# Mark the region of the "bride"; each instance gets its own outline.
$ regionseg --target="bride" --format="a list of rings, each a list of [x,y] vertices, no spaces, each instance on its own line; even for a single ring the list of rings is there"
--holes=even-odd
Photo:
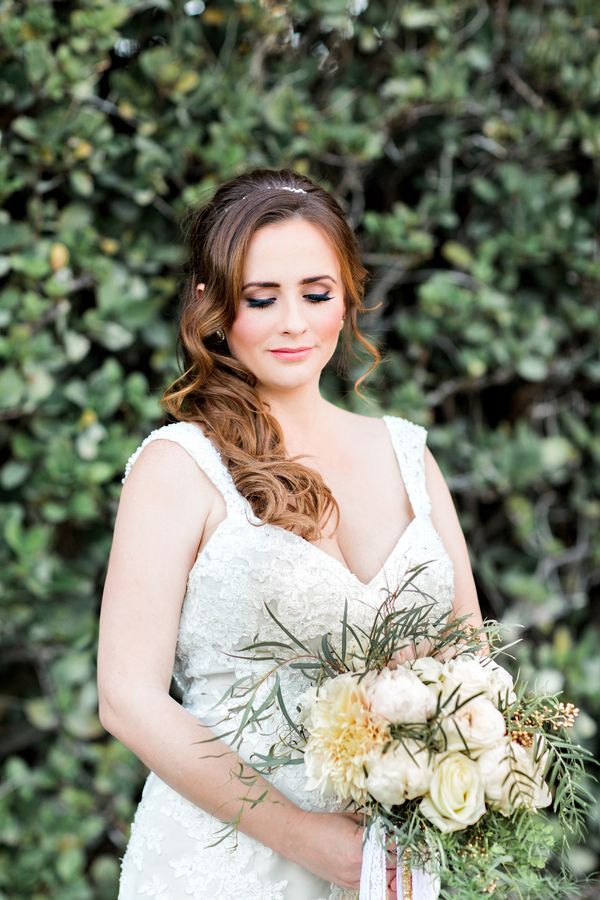
[[[119,900],[142,897],[265,900],[323,900],[358,897],[364,829],[358,816],[304,788],[301,766],[285,766],[245,791],[238,776],[253,751],[268,752],[273,734],[250,733],[238,753],[227,745],[231,726],[215,703],[234,680],[244,674],[243,661],[231,654],[272,625],[265,603],[298,635],[308,639],[339,628],[345,599],[353,622],[368,624],[386,586],[397,582],[406,569],[428,560],[417,586],[435,597],[438,608],[482,623],[468,552],[449,490],[426,441],[426,429],[398,416],[369,417],[349,412],[323,398],[318,384],[339,340],[360,342],[378,363],[378,353],[357,328],[367,274],[361,263],[357,241],[334,197],[308,178],[289,170],[257,169],[224,183],[191,220],[189,269],[179,322],[185,370],[161,399],[171,422],[150,433],[127,462],[102,601],[98,658],[99,713],[103,726],[136,754],[149,770],[121,866]],[[237,841],[219,840],[219,829],[237,820]],[[404,896],[389,873],[388,897]],[[172,676],[182,694],[181,703],[169,695]]]

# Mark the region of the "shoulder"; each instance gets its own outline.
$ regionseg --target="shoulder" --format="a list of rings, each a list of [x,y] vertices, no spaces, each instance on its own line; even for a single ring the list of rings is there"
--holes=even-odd
[[[423,426],[397,415],[369,416],[345,410],[340,410],[340,419],[347,437],[360,442],[372,438],[374,442],[380,442],[385,434],[391,435],[394,445],[398,451],[407,451],[422,452],[427,440],[427,429]]]
[[[428,431],[424,426],[402,417],[393,415],[384,415],[382,419],[393,433],[399,436],[403,436],[412,442],[422,446],[426,444],[427,435]],[[426,454],[430,452],[425,447]]]
[[[335,434],[335,443],[341,442],[347,448],[352,447],[359,456],[364,452],[372,453],[378,451],[385,440],[385,424],[381,417],[369,416],[338,408],[332,417],[331,422],[332,429]]]
[[[120,530],[129,544],[143,534],[151,541],[159,533],[165,547],[172,547],[173,541],[179,546],[187,548],[186,564],[193,562],[193,552],[197,547],[210,516],[223,509],[223,501],[216,486],[184,446],[177,440],[172,440],[173,435],[183,431],[179,422],[153,430],[142,442],[128,461],[119,500],[117,515]]]
[[[127,461],[122,482],[124,484],[137,461],[143,454],[147,466],[150,459],[157,460],[162,457],[167,461],[171,459],[176,461],[190,456],[197,465],[210,456],[214,449],[200,428],[194,423],[181,421],[164,425],[153,430],[145,437],[131,455]],[[146,450],[150,445],[154,445],[152,450]]]
[[[370,416],[338,408],[337,412],[343,421],[352,426],[358,431],[368,432],[370,431],[374,433],[382,430],[384,423],[396,431],[404,431],[424,436],[426,435],[427,429],[420,425],[402,417],[394,415]]]
[[[236,505],[235,490],[231,485],[220,456],[216,448],[196,423],[180,421],[158,427],[147,435],[128,459],[122,480],[123,490],[129,503],[152,504],[186,514],[193,519],[206,516],[217,505],[221,506],[225,497],[228,506]]]
[[[431,503],[435,507],[437,497],[442,493],[448,496],[448,488],[441,470],[431,450],[427,444],[428,430],[425,426],[399,416],[386,415],[382,418],[387,422],[390,432],[402,447],[404,451],[408,450],[418,460],[418,464],[425,477],[425,487]]]

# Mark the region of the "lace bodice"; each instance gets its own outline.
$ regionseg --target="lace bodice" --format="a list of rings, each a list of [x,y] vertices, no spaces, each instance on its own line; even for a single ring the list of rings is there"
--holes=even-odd
[[[227,514],[198,555],[189,573],[182,608],[175,656],[174,677],[182,692],[182,704],[220,734],[231,729],[232,723],[220,729],[214,726],[223,720],[223,708],[211,709],[232,681],[247,674],[252,664],[230,654],[256,639],[281,639],[281,632],[266,611],[266,606],[294,633],[304,641],[317,640],[323,633],[340,631],[345,599],[348,603],[348,621],[367,629],[383,597],[385,588],[395,588],[408,568],[427,562],[427,566],[418,576],[414,585],[437,601],[432,615],[450,609],[454,594],[453,565],[430,518],[431,504],[426,489],[424,465],[425,428],[398,417],[384,416],[414,516],[375,576],[365,584],[340,561],[307,540],[276,525],[261,523],[238,490],[216,447],[194,423],[180,422],[167,425],[152,431],[127,461],[123,483],[146,444],[157,439],[174,440],[188,452],[224,497]],[[340,809],[341,805],[304,788],[303,765],[278,769],[270,780],[303,808]],[[248,760],[253,751],[267,753],[281,722],[275,718],[267,730],[247,733],[239,754]],[[287,707],[294,710],[294,701],[308,683],[300,673],[289,670],[282,679]],[[417,590],[412,595],[402,594],[404,604],[419,605],[426,601]],[[355,896],[333,888],[330,897]],[[261,897],[274,896],[263,883]]]

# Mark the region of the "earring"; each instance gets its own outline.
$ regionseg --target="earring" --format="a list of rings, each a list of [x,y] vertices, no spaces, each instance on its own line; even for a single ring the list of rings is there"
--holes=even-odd
[[[340,323],[339,330],[341,331],[343,329],[345,321],[345,318],[342,318]]]
[[[214,335],[217,340],[221,342],[225,340],[225,334],[223,329],[221,328],[220,328],[215,331]]]

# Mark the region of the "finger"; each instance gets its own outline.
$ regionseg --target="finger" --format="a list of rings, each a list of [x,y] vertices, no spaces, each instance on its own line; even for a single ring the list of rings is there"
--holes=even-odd
[[[393,873],[388,876],[387,881],[387,900],[397,900],[397,895],[396,874],[394,869]]]
[[[364,817],[356,816],[357,815],[353,815],[349,817],[356,825],[362,828],[364,828]]]
[[[341,813],[345,816],[354,819],[361,822],[365,814],[358,810],[348,810]]]
[[[406,652],[404,648],[394,652],[390,658],[390,660],[388,663],[388,667],[395,669],[398,666],[403,664],[407,661],[408,657]]]
[[[430,638],[426,638],[419,646],[418,656],[426,657],[431,656],[434,649],[434,643]]]

